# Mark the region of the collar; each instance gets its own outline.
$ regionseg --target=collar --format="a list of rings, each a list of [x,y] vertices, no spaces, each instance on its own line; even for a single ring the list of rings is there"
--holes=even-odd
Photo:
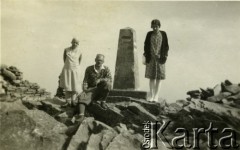
[[[95,67],[95,64],[94,66],[94,71],[97,73],[99,73]],[[101,71],[103,69],[105,69],[103,65],[101,65],[100,70]]]

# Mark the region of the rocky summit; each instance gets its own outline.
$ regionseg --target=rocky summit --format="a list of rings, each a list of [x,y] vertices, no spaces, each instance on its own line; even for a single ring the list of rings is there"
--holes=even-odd
[[[161,150],[172,148],[173,149],[196,149],[207,150],[213,148],[220,149],[224,148],[233,149],[238,149],[237,147],[240,143],[240,84],[236,83],[232,83],[228,80],[218,84],[212,88],[191,90],[187,92],[188,98],[178,100],[174,103],[167,103],[166,100],[159,99],[159,102],[150,102],[135,96],[120,94],[110,94],[106,102],[110,109],[105,110],[95,101],[87,108],[85,119],[81,122],[74,121],[74,115],[78,112],[74,107],[60,108],[64,102],[60,89],[54,98],[51,97],[50,93],[36,83],[32,83],[23,79],[23,73],[13,66],[1,65],[0,72],[0,118],[1,122],[0,127],[0,149],[3,150],[137,150],[153,148]],[[214,133],[209,137],[211,129]]]

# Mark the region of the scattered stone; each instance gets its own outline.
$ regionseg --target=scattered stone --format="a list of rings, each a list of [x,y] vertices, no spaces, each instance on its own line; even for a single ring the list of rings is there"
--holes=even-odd
[[[109,94],[109,96],[116,96],[129,97],[141,99],[146,99],[147,97],[147,92],[143,91],[135,91],[123,90],[119,90],[113,89],[115,90],[111,90]]]
[[[187,95],[189,95],[193,98],[200,98],[200,91],[198,90],[191,90],[193,91],[189,91],[188,90]]]
[[[206,89],[208,90],[205,90],[201,88],[200,87],[201,93],[201,99],[204,100],[205,100],[209,97],[213,96],[214,94],[213,90],[209,88]]]
[[[229,80],[225,80],[224,84],[225,82],[225,85],[230,86],[228,85],[232,85],[232,84]]]
[[[11,80],[16,80],[16,78],[15,74],[10,71],[6,69],[3,69],[2,71],[2,75],[8,79]]]
[[[156,121],[157,119],[155,116],[148,112],[145,108],[138,104],[134,102],[132,103],[126,108],[135,114],[142,118],[142,120]]]
[[[233,94],[236,94],[240,92],[240,86],[238,84],[226,85],[222,83],[221,85],[223,90],[224,91],[229,92]]]
[[[1,135],[0,137],[1,149],[6,150],[16,150],[20,149],[29,150],[37,149],[44,150],[51,150],[55,149],[57,150],[61,150],[64,144],[66,139],[66,135],[64,134],[66,130],[66,126],[58,122],[50,116],[42,111],[36,110],[29,110],[24,107],[19,100],[18,102],[10,103],[1,102],[0,117],[1,124],[0,129]]]
[[[218,95],[222,92],[222,88],[220,84],[218,84],[213,88],[214,94],[214,96]]]
[[[181,107],[184,107],[189,105],[191,103],[189,101],[183,100],[177,100],[176,103],[177,104]]]
[[[207,100],[207,101],[221,103],[222,101],[222,99],[226,98],[232,94],[228,92],[224,92],[222,93],[221,93],[215,96],[208,97]]]
[[[141,146],[142,142],[143,136],[142,136],[138,134],[134,135],[128,132],[123,132],[116,136],[106,149],[107,150],[116,150],[120,149],[123,150],[138,150],[142,148]]]

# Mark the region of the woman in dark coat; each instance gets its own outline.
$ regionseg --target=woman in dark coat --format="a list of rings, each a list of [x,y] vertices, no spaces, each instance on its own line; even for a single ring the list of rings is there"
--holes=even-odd
[[[159,89],[161,84],[161,80],[163,80],[166,78],[165,71],[165,64],[167,59],[169,47],[168,45],[168,41],[167,34],[163,31],[159,30],[161,26],[160,21],[156,19],[153,19],[151,23],[151,27],[153,31],[148,32],[145,40],[144,47],[144,55],[146,59],[146,66],[145,77],[149,79],[150,93],[150,101],[158,101],[158,97]]]

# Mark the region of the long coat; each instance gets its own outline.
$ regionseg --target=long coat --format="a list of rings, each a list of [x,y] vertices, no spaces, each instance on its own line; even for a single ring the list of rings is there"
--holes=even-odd
[[[160,56],[159,63],[164,64],[165,64],[166,60],[167,60],[168,52],[169,48],[167,35],[165,31],[160,31],[162,35],[162,44],[160,52]],[[146,59],[146,63],[149,63],[151,59],[151,36],[153,32],[154,31],[149,31],[147,34],[144,45],[144,55]]]

